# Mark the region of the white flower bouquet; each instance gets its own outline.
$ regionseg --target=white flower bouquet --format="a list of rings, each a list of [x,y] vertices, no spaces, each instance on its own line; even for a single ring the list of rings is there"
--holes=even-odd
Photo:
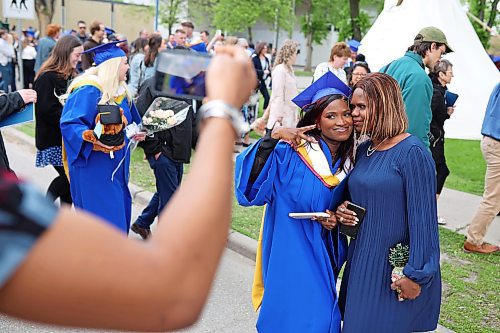
[[[164,97],[157,97],[152,103],[148,109],[142,117],[141,130],[146,131],[148,135],[171,128],[182,123],[186,119],[190,105],[186,102]]]
[[[404,277],[403,271],[404,267],[408,262],[409,258],[409,246],[398,243],[393,247],[389,249],[389,262],[393,269],[391,273],[391,281],[394,282]],[[398,287],[396,291],[399,302],[404,300],[400,295],[401,291]]]

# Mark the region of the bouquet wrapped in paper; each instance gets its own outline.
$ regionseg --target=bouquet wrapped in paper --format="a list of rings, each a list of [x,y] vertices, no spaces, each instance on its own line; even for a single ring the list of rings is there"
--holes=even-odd
[[[388,257],[389,262],[393,268],[391,275],[391,280],[393,283],[398,280],[404,277],[403,270],[409,259],[409,246],[398,243],[393,247],[389,249],[389,259]],[[405,300],[401,297],[400,298],[401,289],[396,289],[397,296],[399,301]]]
[[[149,136],[157,132],[169,129],[182,123],[187,117],[190,105],[186,102],[165,97],[157,97],[150,106],[143,116],[140,128],[142,131],[146,131]]]

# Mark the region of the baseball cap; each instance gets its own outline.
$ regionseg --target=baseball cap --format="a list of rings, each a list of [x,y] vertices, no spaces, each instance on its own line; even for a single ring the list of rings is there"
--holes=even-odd
[[[418,45],[423,42],[430,42],[441,43],[446,46],[446,53],[454,52],[448,44],[445,34],[438,28],[431,26],[421,29],[417,35],[414,40],[414,45]]]

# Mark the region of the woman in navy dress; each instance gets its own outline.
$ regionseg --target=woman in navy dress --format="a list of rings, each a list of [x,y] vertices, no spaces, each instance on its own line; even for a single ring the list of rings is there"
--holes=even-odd
[[[369,75],[355,85],[351,102],[354,127],[358,133],[370,135],[370,140],[358,146],[355,166],[348,179],[350,201],[366,209],[364,220],[360,225],[356,240],[352,239],[349,245],[347,262],[343,276],[339,302],[344,319],[343,332],[348,333],[354,332],[391,333],[430,331],[437,327],[441,300],[441,282],[439,260],[439,244],[436,207],[436,182],[434,162],[429,152],[419,139],[406,133],[408,123],[400,90],[395,80],[384,74],[376,73]],[[409,259],[403,271],[404,277],[391,284],[391,266],[388,261],[389,249],[398,243],[409,245]],[[336,211],[338,222],[353,226],[356,218],[343,202]],[[399,290],[399,296],[405,300],[400,302],[395,290]]]

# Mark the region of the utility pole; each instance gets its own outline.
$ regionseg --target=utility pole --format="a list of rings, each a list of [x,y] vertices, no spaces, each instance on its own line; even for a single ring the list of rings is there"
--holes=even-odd
[[[66,15],[65,0],[62,0],[61,5],[61,10],[62,10],[61,14],[62,22],[61,20],[61,24],[64,28],[66,25]]]
[[[156,0],[155,17],[155,31],[158,31],[158,27],[159,13],[159,0]]]

